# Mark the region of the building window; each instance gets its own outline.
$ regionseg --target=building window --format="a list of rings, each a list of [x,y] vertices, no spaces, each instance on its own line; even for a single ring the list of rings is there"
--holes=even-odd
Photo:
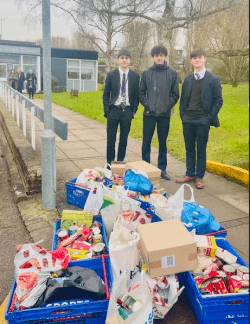
[[[79,68],[68,68],[68,79],[79,79]]]
[[[95,80],[95,76],[94,69],[87,69],[85,68],[81,70],[81,79],[88,80]]]
[[[38,76],[37,58],[36,56],[35,56],[23,56],[23,71],[25,75],[26,76],[30,69],[31,70],[32,70],[35,75]]]
[[[7,69],[6,64],[0,64],[0,78],[6,78],[7,76]]]
[[[68,66],[67,70],[68,78],[68,90],[74,89],[78,89],[80,91],[84,91],[86,86],[84,83],[87,82],[92,81],[96,81],[96,62],[94,61],[80,60],[68,60]],[[82,80],[81,82],[80,84],[80,80]],[[81,85],[81,90],[80,88]]]

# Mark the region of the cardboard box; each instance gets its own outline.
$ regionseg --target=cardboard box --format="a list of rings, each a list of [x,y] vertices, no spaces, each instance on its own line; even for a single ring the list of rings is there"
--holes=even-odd
[[[145,171],[148,177],[151,181],[158,180],[160,179],[161,175],[161,170],[154,166],[144,161],[137,161],[133,162],[128,162],[126,165],[126,169],[133,169],[136,171],[141,170]]]
[[[142,255],[148,269],[149,273],[152,278],[160,276],[168,275],[197,269],[198,266],[197,249],[196,243],[194,239],[179,219],[171,219],[171,220],[141,225],[138,226],[138,232],[140,235],[140,247]]]
[[[92,225],[93,217],[93,213],[87,211],[75,210],[64,210],[62,211],[61,226],[63,228],[67,228],[71,227],[74,223],[76,220],[78,225],[83,225],[84,223],[86,227],[90,227]]]
[[[113,161],[111,165],[111,169],[113,173],[118,175],[122,177],[124,176],[124,172],[125,172],[127,168],[126,167],[126,163],[124,162],[117,161]]]

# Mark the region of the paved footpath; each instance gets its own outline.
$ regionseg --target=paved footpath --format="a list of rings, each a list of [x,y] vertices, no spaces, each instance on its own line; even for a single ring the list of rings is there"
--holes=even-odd
[[[64,141],[56,136],[57,181],[57,210],[46,212],[41,210],[41,195],[37,195],[31,198],[32,200],[25,201],[18,204],[19,211],[34,242],[44,238],[47,245],[51,244],[51,240],[53,229],[53,219],[57,214],[61,214],[63,209],[77,209],[77,207],[66,203],[65,184],[66,181],[76,177],[84,168],[93,168],[97,166],[104,166],[106,163],[106,125],[100,123],[85,117],[80,114],[54,104],[52,104],[53,113],[68,122],[68,140]],[[243,258],[249,263],[249,189],[238,184],[211,173],[207,172],[205,179],[205,188],[202,190],[197,190],[192,183],[196,202],[210,209],[215,217],[228,231],[227,239],[236,249]],[[189,323],[197,323],[193,313],[190,308],[183,293],[177,303],[167,315],[165,320],[157,323],[170,323],[174,324]],[[185,174],[185,163],[178,160],[168,154],[168,166],[167,170],[171,176],[171,181],[160,180],[159,186],[165,188],[169,196],[173,195],[181,185],[176,184],[175,180]],[[126,161],[134,161],[141,160],[141,141],[129,137],[126,159]],[[40,137],[43,127],[41,123],[37,120],[36,125],[37,149],[40,149]],[[152,147],[152,155],[151,163],[157,166],[158,149]],[[43,101],[39,99],[33,99],[39,106],[43,106]],[[185,193],[185,198],[189,199],[189,193]],[[30,219],[35,219],[31,227]],[[1,322],[1,309],[0,311],[0,324]]]

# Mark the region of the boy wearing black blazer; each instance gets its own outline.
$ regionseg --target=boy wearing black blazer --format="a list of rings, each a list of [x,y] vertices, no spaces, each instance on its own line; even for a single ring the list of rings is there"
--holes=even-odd
[[[182,91],[180,103],[180,114],[183,126],[183,132],[186,150],[186,175],[175,182],[180,183],[194,182],[197,189],[204,189],[204,182],[203,178],[205,174],[206,166],[206,151],[210,127],[211,126],[219,127],[220,125],[218,115],[223,103],[221,83],[219,77],[206,70],[205,65],[207,58],[206,53],[202,48],[191,52],[191,62],[194,68],[194,72],[185,78],[182,88]]]
[[[115,160],[115,145],[118,126],[120,125],[120,135],[117,158],[117,161],[123,161],[125,157],[128,138],[133,117],[137,110],[139,102],[139,74],[129,69],[131,59],[131,55],[129,51],[123,48],[118,54],[119,64],[119,68],[110,72],[107,76],[104,89],[103,97],[104,115],[107,119],[107,163],[110,164]]]

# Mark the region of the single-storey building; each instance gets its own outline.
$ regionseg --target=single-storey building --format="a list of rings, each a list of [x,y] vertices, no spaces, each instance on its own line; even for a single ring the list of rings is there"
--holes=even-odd
[[[65,86],[68,92],[73,89],[80,91],[96,91],[98,83],[98,53],[94,51],[52,48],[51,51],[51,75],[57,78],[59,86]],[[7,81],[7,78],[11,70],[20,68],[24,72],[25,76],[31,68],[36,75],[38,81],[37,84],[37,92],[42,91],[43,71],[43,47],[31,42],[22,42],[16,41],[0,40],[0,81]]]

